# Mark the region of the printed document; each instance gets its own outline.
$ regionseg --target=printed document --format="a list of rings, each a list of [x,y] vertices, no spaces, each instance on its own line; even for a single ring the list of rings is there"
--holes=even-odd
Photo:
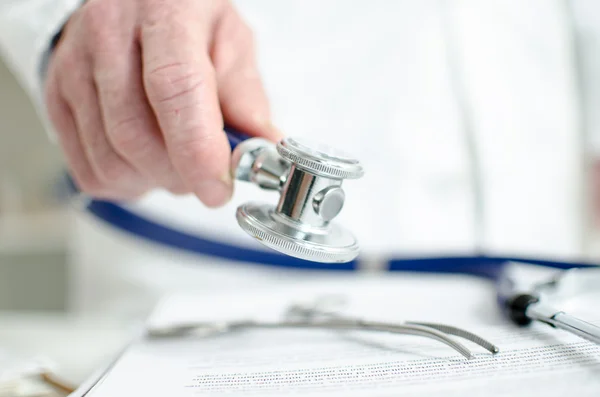
[[[206,337],[190,336],[171,338],[143,338],[131,345],[86,396],[97,397],[163,396],[180,397],[215,396],[282,396],[291,395],[314,396],[521,396],[542,395],[546,397],[571,396],[600,396],[600,346],[542,324],[527,328],[517,328],[506,321],[496,307],[493,286],[485,281],[463,276],[403,275],[383,278],[346,278],[275,288],[269,291],[241,292],[237,295],[173,296],[163,301],[147,324],[150,328],[197,321],[264,320],[280,319],[289,303],[306,302],[322,296],[344,298],[341,313],[373,320],[438,322],[463,328],[480,335],[499,346],[500,352],[494,355],[467,341],[457,338],[476,354],[470,361],[443,344],[423,337],[379,333],[371,331],[345,331],[281,329],[259,329],[243,330]],[[600,323],[599,298],[595,296],[576,313],[592,323]]]

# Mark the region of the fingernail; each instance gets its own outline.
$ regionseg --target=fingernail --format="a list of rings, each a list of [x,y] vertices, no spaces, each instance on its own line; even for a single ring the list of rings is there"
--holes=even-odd
[[[230,176],[226,176],[220,180],[208,180],[201,183],[196,190],[196,194],[205,205],[209,207],[219,207],[227,203],[231,198],[233,190]]]
[[[271,132],[271,135],[278,141],[284,138],[284,135],[282,131],[273,124],[269,122],[268,127]]]
[[[270,119],[265,117],[262,113],[257,113],[254,115],[254,119],[257,125],[259,125],[266,135],[277,141],[281,140],[284,136],[280,129],[275,126]]]

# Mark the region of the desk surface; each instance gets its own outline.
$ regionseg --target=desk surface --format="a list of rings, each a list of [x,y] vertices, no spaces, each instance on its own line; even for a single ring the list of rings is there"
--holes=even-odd
[[[113,319],[93,318],[81,318],[58,314],[17,314],[0,312],[0,349],[7,348],[14,352],[28,356],[40,356],[47,357],[58,365],[58,375],[75,386],[82,382],[96,370],[113,358],[128,341],[132,334],[133,328],[131,324],[119,323]]]

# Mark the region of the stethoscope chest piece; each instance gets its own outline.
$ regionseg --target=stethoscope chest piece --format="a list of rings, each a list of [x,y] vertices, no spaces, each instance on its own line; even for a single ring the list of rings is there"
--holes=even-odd
[[[353,233],[332,221],[343,209],[345,195],[342,185],[343,179],[357,179],[363,175],[363,169],[359,161],[332,148],[287,137],[276,145],[260,138],[252,138],[239,144],[234,151],[232,168],[235,174],[236,179],[255,183],[263,189],[278,190],[281,195],[276,205],[250,202],[239,206],[237,210],[237,220],[241,228],[264,245],[288,255],[311,261],[334,263],[348,262],[357,257],[359,249],[358,243]]]

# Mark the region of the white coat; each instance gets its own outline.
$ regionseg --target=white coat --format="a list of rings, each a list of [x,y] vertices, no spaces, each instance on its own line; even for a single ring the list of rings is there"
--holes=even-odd
[[[592,192],[593,165],[600,143],[600,7],[594,0],[540,0],[524,1],[469,0],[443,1],[252,0],[235,2],[256,33],[260,65],[277,124],[287,135],[307,136],[336,145],[360,158],[367,170],[364,179],[346,182],[347,203],[339,219],[356,234],[367,257],[485,253],[573,259],[595,255]],[[232,288],[282,277],[271,269],[239,266],[135,242],[83,216],[75,221],[74,246],[79,302],[84,307],[134,311],[152,301],[160,293],[176,288]],[[50,38],[79,3],[75,0],[0,0],[0,50],[36,104],[41,106],[39,69]],[[235,206],[247,200],[274,200],[256,188],[238,184],[232,203],[219,210],[206,209],[193,197],[176,198],[158,191],[131,205],[133,210],[174,227],[242,245],[255,245],[234,222]]]

